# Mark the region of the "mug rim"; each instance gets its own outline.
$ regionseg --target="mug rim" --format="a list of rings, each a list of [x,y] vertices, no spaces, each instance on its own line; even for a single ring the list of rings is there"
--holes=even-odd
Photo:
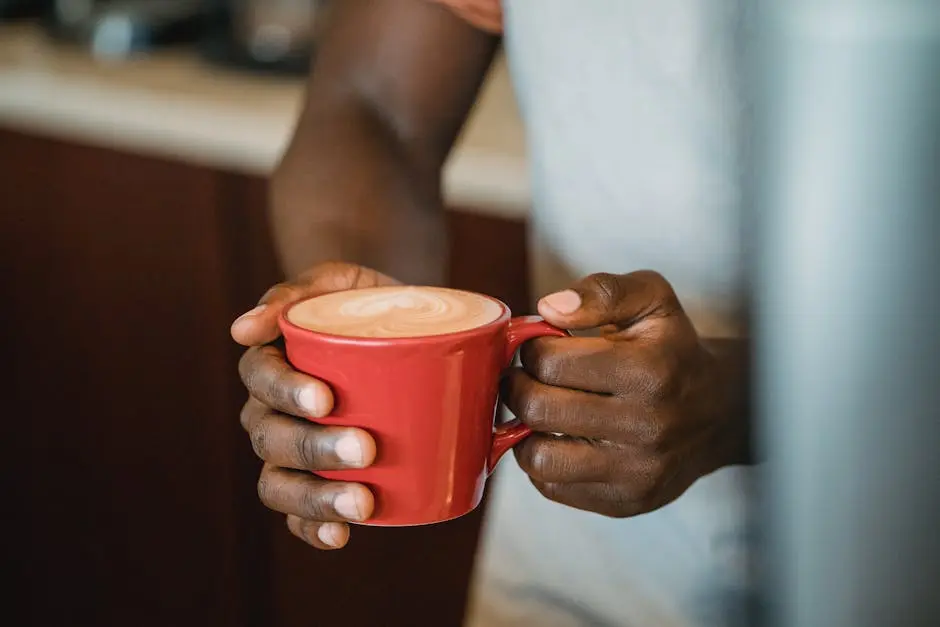
[[[282,331],[286,336],[286,331],[316,337],[338,344],[381,346],[438,343],[446,343],[483,334],[508,322],[511,317],[511,311],[506,303],[492,296],[473,291],[456,288],[426,285],[386,285],[361,288],[350,288],[303,298],[291,303],[282,310],[278,319]],[[344,291],[378,290],[393,289],[403,287],[425,288],[470,294],[487,299],[499,305],[502,311],[497,318],[485,324],[468,329],[440,334],[402,337],[361,337],[341,335],[312,330],[293,323],[288,317],[290,310],[295,306],[314,299]]]

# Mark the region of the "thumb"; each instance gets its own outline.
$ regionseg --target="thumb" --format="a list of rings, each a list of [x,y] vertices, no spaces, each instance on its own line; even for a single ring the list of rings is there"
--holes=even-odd
[[[317,265],[303,273],[294,281],[279,284],[270,289],[260,300],[258,306],[244,314],[234,321],[231,327],[231,335],[237,343],[247,346],[258,346],[269,343],[280,336],[278,320],[285,307],[304,298],[331,292],[374,286],[398,284],[396,280],[369,268],[354,264],[342,262],[330,262]]]
[[[285,307],[303,296],[303,290],[294,285],[284,284],[279,284],[270,289],[260,300],[257,306],[239,317],[231,324],[231,336],[237,342],[245,346],[258,346],[269,343],[279,337],[278,318]]]
[[[563,329],[582,330],[613,324],[624,329],[653,314],[660,315],[675,313],[681,309],[674,291],[668,282],[658,273],[651,271],[639,271],[621,275],[598,273],[583,278],[568,289],[545,296],[538,302],[538,311],[548,322]]]

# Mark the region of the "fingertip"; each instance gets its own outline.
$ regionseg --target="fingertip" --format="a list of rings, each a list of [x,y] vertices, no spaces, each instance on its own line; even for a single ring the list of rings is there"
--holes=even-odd
[[[312,547],[323,550],[335,550],[343,547],[348,543],[349,535],[349,527],[344,523],[320,523],[304,519],[290,513],[286,518],[288,528],[291,533]]]
[[[372,517],[375,509],[375,499],[373,493],[365,485],[357,484],[354,490],[359,516],[358,521],[366,520]]]
[[[365,521],[373,515],[375,507],[374,495],[365,485],[354,483],[350,483],[343,486],[333,499],[333,507],[340,516],[351,521]]]
[[[556,310],[546,303],[543,298],[537,304],[537,310],[540,316],[542,316],[547,322],[553,323],[557,321],[561,316]]]
[[[231,337],[238,343],[245,346],[256,346],[270,342],[277,338],[280,334],[277,324],[276,312],[269,305],[263,304],[243,314],[233,322],[230,328]]]
[[[330,387],[320,380],[314,379],[308,383],[299,388],[296,393],[296,400],[298,405],[306,414],[309,418],[322,418],[328,416],[332,411],[334,403],[334,398]]]
[[[551,317],[556,318],[560,316],[568,316],[576,312],[582,306],[582,299],[579,293],[571,289],[561,291],[550,294],[539,300],[538,307],[539,313],[546,317]]]
[[[376,454],[376,448],[375,441],[369,433],[361,429],[351,428],[337,440],[335,447],[336,454],[342,461],[352,467],[363,468],[373,464]]]
[[[348,543],[349,537],[349,530],[348,525],[340,523],[322,523],[317,530],[317,538],[330,549],[337,549],[342,548]]]
[[[230,335],[235,342],[243,346],[248,347],[254,345],[251,341],[252,335],[250,327],[251,325],[251,321],[247,321],[240,318],[232,323],[230,330]]]
[[[377,452],[374,438],[367,431],[359,430],[360,444],[362,448],[362,462],[363,466],[370,466],[375,460]]]
[[[304,521],[299,516],[292,514],[288,514],[286,517],[286,523],[289,530],[295,535],[302,537]]]

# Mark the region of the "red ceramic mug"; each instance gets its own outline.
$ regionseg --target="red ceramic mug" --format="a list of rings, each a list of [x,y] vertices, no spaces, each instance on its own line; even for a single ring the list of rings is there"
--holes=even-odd
[[[358,427],[370,432],[377,442],[377,458],[370,468],[315,473],[326,479],[364,483],[374,492],[376,503],[374,514],[365,524],[384,526],[420,525],[446,521],[467,514],[480,504],[486,479],[502,456],[532,432],[517,420],[494,428],[500,373],[510,365],[518,347],[527,340],[545,335],[564,336],[568,334],[535,316],[511,318],[507,305],[491,298],[501,306],[502,314],[494,321],[469,330],[441,335],[399,338],[359,338],[331,335],[302,328],[288,321],[286,309],[279,321],[286,342],[287,358],[294,367],[329,384],[336,400],[332,414],[317,423]]]

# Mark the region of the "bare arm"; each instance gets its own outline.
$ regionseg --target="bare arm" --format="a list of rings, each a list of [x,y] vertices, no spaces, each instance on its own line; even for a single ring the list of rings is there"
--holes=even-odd
[[[334,4],[334,19],[322,43],[308,86],[308,97],[294,138],[272,181],[272,219],[282,264],[291,279],[264,294],[261,304],[232,323],[232,338],[247,347],[238,368],[250,396],[239,417],[259,457],[265,461],[258,484],[259,497],[268,507],[286,514],[289,530],[312,545],[323,549],[344,547],[350,534],[346,522],[367,520],[373,513],[374,499],[367,486],[351,482],[324,481],[307,472],[367,467],[375,459],[376,445],[369,432],[360,429],[320,425],[298,417],[321,418],[332,412],[333,396],[328,384],[294,370],[273,340],[278,336],[277,318],[288,303],[317,293],[391,283],[394,279],[362,266],[371,266],[408,283],[442,283],[446,248],[440,189],[440,169],[473,102],[499,41],[469,26],[448,11],[425,0],[343,0]]]
[[[498,45],[498,38],[473,28],[447,10],[425,0],[345,0],[336,4],[330,25],[323,38],[308,84],[308,97],[294,138],[273,179],[271,203],[274,230],[284,270],[291,276],[319,262],[338,259],[367,265],[411,283],[441,283],[446,249],[440,186],[440,170],[474,101]]]

